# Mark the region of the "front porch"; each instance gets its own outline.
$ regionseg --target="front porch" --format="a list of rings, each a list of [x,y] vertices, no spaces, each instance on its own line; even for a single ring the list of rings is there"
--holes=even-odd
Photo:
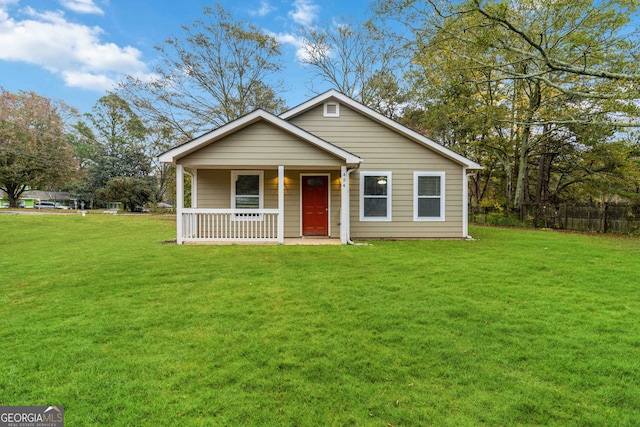
[[[177,244],[261,244],[306,245],[348,244],[349,186],[349,170],[345,165],[330,173],[317,171],[307,168],[293,167],[285,171],[284,165],[269,168],[248,170],[241,165],[242,174],[254,174],[260,177],[259,196],[253,201],[250,196],[234,195],[237,173],[236,169],[194,169],[187,173],[181,164],[176,164],[177,202]],[[326,233],[310,234],[304,223],[303,201],[307,180],[326,184],[326,205],[318,209],[326,211]],[[191,207],[184,207],[184,174],[192,176]],[[240,201],[244,204],[256,203],[250,208],[237,208]],[[214,207],[208,200],[212,197],[216,200]],[[217,196],[212,196],[212,190],[217,190]],[[319,175],[327,180],[315,179]]]
[[[283,119],[263,110],[257,110],[162,154],[159,161],[176,165],[176,182],[177,244],[222,242],[269,243],[285,244],[285,238],[320,235],[339,239],[345,245],[349,238],[349,173],[359,167],[363,159],[296,126]],[[184,174],[190,175],[195,184],[191,189],[191,206],[185,206]]]

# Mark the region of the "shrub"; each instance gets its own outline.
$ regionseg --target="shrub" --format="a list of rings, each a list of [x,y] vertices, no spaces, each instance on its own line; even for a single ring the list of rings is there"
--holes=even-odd
[[[493,212],[487,214],[485,220],[487,225],[499,226],[516,227],[527,227],[531,225],[526,221],[522,221],[516,213],[500,212]]]

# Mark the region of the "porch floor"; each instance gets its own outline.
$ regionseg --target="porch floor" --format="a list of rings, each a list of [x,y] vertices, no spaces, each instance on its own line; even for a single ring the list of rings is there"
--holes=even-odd
[[[340,245],[340,238],[335,238],[307,236],[308,237],[290,238],[284,238],[284,245]],[[223,242],[184,242],[185,245],[278,245],[274,242],[233,242],[225,241]]]

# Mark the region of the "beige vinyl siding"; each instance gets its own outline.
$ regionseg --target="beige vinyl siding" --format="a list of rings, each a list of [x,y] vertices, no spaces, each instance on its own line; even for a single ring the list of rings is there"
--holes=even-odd
[[[333,237],[339,237],[340,233],[339,225],[340,217],[340,172],[335,170],[310,171],[302,169],[285,170],[285,228],[284,233],[286,238],[301,237],[301,215],[300,211],[301,195],[300,177],[302,173],[323,175],[330,172],[330,232]],[[227,209],[231,207],[231,170],[200,169],[197,178],[198,208]],[[264,170],[264,208],[271,209],[278,209],[278,195],[277,170]]]
[[[184,165],[205,166],[218,166],[241,165],[245,167],[256,166],[281,165],[288,166],[292,165],[301,166],[334,166],[338,167],[344,162],[331,154],[313,145],[275,127],[265,122],[257,122],[180,159],[179,163]]]
[[[231,207],[231,174],[229,170],[215,170],[199,169],[197,175],[197,193],[198,199],[197,204],[198,208],[219,209],[227,209]]]
[[[463,237],[463,223],[462,219],[463,207],[463,170],[461,166],[426,147],[407,138],[341,104],[340,109],[340,117],[324,117],[322,105],[289,120],[294,124],[364,159],[359,170],[351,174],[351,202],[350,206],[351,228],[351,239],[380,238],[446,238]],[[374,222],[360,221],[359,214],[360,195],[359,188],[359,175],[360,171],[392,171],[392,222]],[[445,172],[445,221],[413,221],[413,173],[417,172]]]
[[[198,171],[197,189],[198,199],[198,208],[221,209],[227,209],[231,208],[231,170],[224,170],[202,169]],[[264,190],[263,201],[265,209],[278,209],[278,203],[277,170],[264,170]],[[246,171],[251,169],[241,169]]]

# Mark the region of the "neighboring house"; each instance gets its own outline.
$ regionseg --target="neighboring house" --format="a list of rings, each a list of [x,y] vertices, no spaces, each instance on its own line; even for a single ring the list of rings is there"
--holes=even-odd
[[[36,202],[41,201],[47,201],[57,203],[69,207],[74,207],[76,199],[70,196],[69,192],[34,190],[25,190],[20,197],[20,207],[33,208]],[[8,205],[8,196],[0,189],[0,200],[1,200]]]
[[[468,173],[481,169],[480,165],[438,144],[332,89],[278,116],[262,110],[255,111],[162,154],[159,161],[177,165],[177,242],[240,241],[269,241],[283,243],[285,238],[320,236],[337,239],[344,245],[354,239],[468,238]],[[192,176],[192,207],[184,207],[184,173]]]

